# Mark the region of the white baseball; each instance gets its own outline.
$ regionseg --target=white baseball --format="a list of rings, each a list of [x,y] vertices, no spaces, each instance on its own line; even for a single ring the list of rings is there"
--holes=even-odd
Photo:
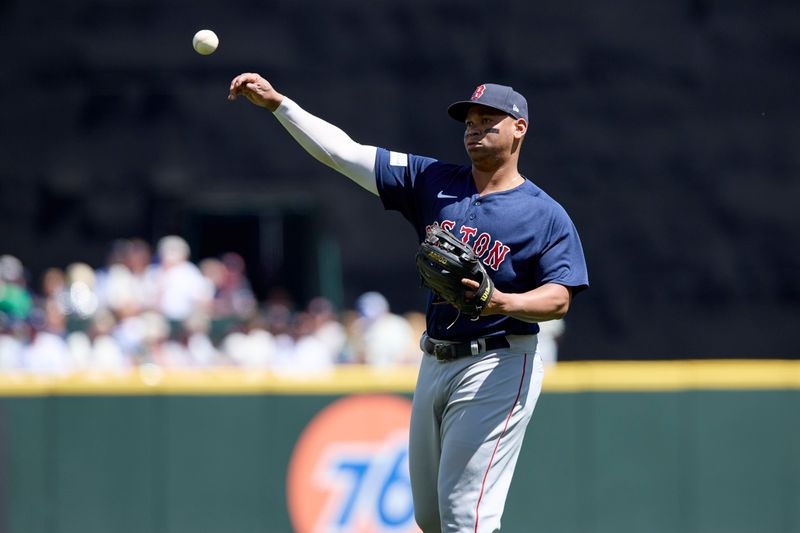
[[[207,29],[203,29],[198,31],[194,36],[192,42],[194,50],[202,55],[210,55],[217,49],[219,42],[218,36],[211,30]]]

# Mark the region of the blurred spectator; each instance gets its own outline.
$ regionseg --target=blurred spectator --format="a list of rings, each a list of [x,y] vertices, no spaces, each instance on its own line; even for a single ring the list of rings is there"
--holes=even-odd
[[[308,305],[308,312],[313,323],[313,335],[319,340],[327,353],[327,359],[336,362],[345,347],[347,336],[344,325],[338,319],[333,304],[327,299],[322,297],[318,297],[311,300]]]
[[[190,253],[189,247],[185,240],[177,236],[166,236],[159,241],[158,247],[159,264],[154,274],[157,298],[157,308],[168,320],[179,323],[187,319],[197,309],[205,311],[209,310],[213,295],[213,285],[204,278],[198,267],[189,261]]]
[[[336,314],[332,302],[322,297],[317,297],[310,301],[306,311],[296,314],[292,322],[292,344],[291,349],[280,353],[275,363],[278,370],[306,373],[326,372],[333,368],[344,348],[347,338],[344,327],[336,318]]]
[[[411,311],[404,314],[403,316],[411,328],[412,334],[406,359],[401,363],[414,366],[419,366],[423,355],[423,351],[420,347],[420,339],[426,328],[426,318],[425,314],[418,311]]]
[[[371,291],[363,294],[356,300],[356,309],[361,316],[355,330],[361,335],[361,343],[360,350],[362,355],[359,359],[370,365],[384,368],[408,362],[410,348],[414,342],[414,332],[408,322],[402,317],[390,312],[389,304],[385,297],[378,292]]]
[[[244,323],[255,316],[258,310],[257,302],[245,273],[244,260],[236,253],[225,253],[221,259],[209,258],[202,260],[199,265],[202,274],[211,283],[213,292],[211,307],[211,322],[209,330],[209,336],[213,341],[218,342],[227,334],[240,328]]]
[[[146,323],[142,312],[136,307],[129,306],[119,309],[117,313],[118,321],[116,326],[111,334],[124,354],[135,364],[144,362],[146,354],[146,345],[145,341],[146,331]]]
[[[213,285],[214,291],[214,299],[212,309],[214,316],[221,316],[230,314],[230,306],[219,296],[221,293],[226,281],[226,269],[222,261],[216,258],[207,258],[200,261],[198,266],[203,276]]]
[[[150,246],[142,240],[138,239],[115,241],[105,268],[98,270],[96,286],[98,296],[101,306],[106,307],[118,313],[129,315],[153,308],[156,302],[155,268],[151,263],[152,256]]]
[[[238,254],[230,252],[222,255],[222,262],[225,268],[225,277],[224,282],[219,289],[219,293],[216,297],[222,302],[229,306],[228,312],[242,318],[248,318],[252,316],[257,307],[256,300],[249,282],[246,276],[246,269],[244,259]]]
[[[150,283],[153,269],[152,260],[152,251],[150,245],[140,238],[134,238],[127,242],[124,249],[123,262],[136,279],[143,283]]]
[[[156,364],[165,368],[187,368],[193,366],[191,357],[185,344],[178,339],[170,336],[162,341],[159,348],[159,357]]]
[[[267,369],[300,377],[328,371],[337,363],[364,363],[382,367],[400,364],[418,364],[421,353],[417,341],[426,324],[422,313],[408,313],[402,317],[390,312],[387,300],[377,291],[361,295],[354,310],[348,310],[339,317],[332,303],[321,296],[311,300],[305,310],[297,311],[291,294],[280,286],[273,287],[260,308],[246,276],[244,260],[235,252],[202,261],[199,268],[189,261],[189,245],[179,236],[166,236],[158,242],[158,262],[153,265],[150,245],[140,239],[118,240],[112,244],[106,264],[96,271],[87,263],[75,262],[64,268],[47,268],[41,279],[40,294],[30,294],[26,286],[24,268],[19,259],[9,255],[0,256],[0,370],[26,370],[61,374],[73,371],[124,371],[135,366],[143,368],[208,367],[230,364],[251,369]]]
[[[278,346],[275,336],[269,331],[267,321],[261,318],[253,318],[245,331],[235,331],[229,334],[222,343],[222,349],[229,360],[240,366],[251,369],[265,369],[274,364]],[[292,347],[290,342],[287,349]]]
[[[292,346],[286,351],[280,352],[274,367],[275,371],[282,373],[288,373],[302,376],[315,374],[330,371],[333,367],[336,356],[321,338],[315,335],[316,324],[314,316],[307,311],[294,314],[291,329]],[[285,350],[289,346],[280,347]]]
[[[364,363],[363,359],[361,333],[362,322],[361,317],[357,311],[351,309],[345,311],[342,315],[342,322],[346,336],[345,343],[336,362],[344,364],[357,364]]]
[[[170,361],[168,355],[163,348],[165,341],[169,338],[170,330],[170,326],[166,318],[160,313],[153,311],[145,311],[138,316],[141,323],[141,346],[139,350],[142,355],[140,360],[140,364],[149,364],[151,363],[162,366],[169,366]]]
[[[92,356],[92,342],[88,334],[83,331],[74,331],[68,333],[65,340],[73,363],[73,368],[78,371],[87,369],[90,367]]]
[[[273,366],[277,367],[288,366],[291,364],[285,360],[290,359],[294,348],[294,341],[291,330],[292,326],[293,316],[289,303],[290,299],[281,297],[269,300],[265,303],[263,316],[263,322],[266,329],[271,335],[274,347],[272,361]]]
[[[27,323],[19,320],[13,321],[6,317],[0,317],[0,371],[5,370],[15,370],[23,368],[23,352],[26,341],[27,342],[30,328]]]
[[[30,343],[22,351],[23,367],[31,371],[61,374],[67,373],[72,370],[74,366],[69,348],[65,339],[66,331],[65,316],[54,301],[47,301],[43,310],[37,310],[37,315],[33,319],[32,337]]]
[[[558,345],[559,339],[563,336],[565,328],[565,324],[563,319],[558,319],[539,323],[540,329],[538,336],[537,352],[545,365],[553,365],[557,362],[558,356]]]
[[[88,365],[93,370],[117,371],[129,368],[129,359],[113,336],[118,321],[109,310],[100,310],[93,318],[90,329],[91,335],[91,350]]]
[[[114,308],[113,301],[120,291],[120,280],[126,277],[127,269],[124,265],[124,254],[128,241],[124,239],[119,239],[112,242],[107,258],[105,266],[98,268],[95,273],[95,291],[98,296],[99,306],[103,308],[109,307]],[[123,291],[127,293],[129,287],[124,287]]]
[[[211,321],[208,313],[198,310],[190,315],[186,320],[183,327],[185,334],[185,345],[190,360],[193,366],[208,366],[219,364],[219,353],[209,336]]]
[[[69,297],[69,292],[67,286],[66,276],[63,270],[54,267],[46,270],[42,277],[41,286],[41,296],[44,302],[53,301],[58,306],[62,313],[66,314],[70,308]]]
[[[82,262],[76,262],[69,265],[66,270],[67,298],[67,313],[75,323],[83,323],[93,316],[99,307],[99,302],[95,290],[95,273],[91,266]]]
[[[292,319],[292,311],[288,306],[281,302],[266,302],[264,306],[264,311],[262,315],[264,324],[267,330],[271,332],[276,338],[281,337],[290,337],[290,330]]]
[[[10,255],[2,255],[0,258],[0,313],[4,313],[14,320],[28,318],[31,312],[33,304],[32,298],[26,287],[23,265],[19,259]]]

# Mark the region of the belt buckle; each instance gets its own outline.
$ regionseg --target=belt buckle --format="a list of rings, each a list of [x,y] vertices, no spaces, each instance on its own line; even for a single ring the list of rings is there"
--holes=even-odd
[[[476,339],[471,341],[470,342],[470,352],[472,356],[476,356],[480,354],[483,350],[481,349],[481,345],[480,340],[482,339]]]

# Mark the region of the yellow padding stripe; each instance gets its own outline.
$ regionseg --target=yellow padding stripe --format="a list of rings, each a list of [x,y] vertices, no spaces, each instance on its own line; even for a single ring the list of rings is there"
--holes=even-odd
[[[145,367],[123,373],[95,372],[83,372],[59,377],[34,375],[23,373],[0,373],[0,396],[91,395],[156,395],[161,394],[222,395],[273,394],[335,394],[381,392],[411,392],[416,382],[417,369],[408,367],[383,371],[357,366],[336,368],[333,372],[310,375],[287,375],[258,370],[247,370],[236,368],[228,368],[188,370],[162,370],[156,367]]]
[[[604,362],[575,362],[559,364],[545,372],[544,390],[552,392],[615,391],[733,390],[784,389],[800,389],[800,360],[689,360],[685,361],[641,362],[634,361]]]
[[[146,367],[123,373],[82,372],[59,377],[17,372],[0,372],[0,396],[95,395],[152,395],[165,394],[182,395],[311,394],[334,394],[392,392],[413,393],[418,369],[410,367],[396,368],[383,371],[361,366],[339,367],[332,372],[309,376],[277,374],[265,371],[237,369],[171,370],[166,371],[153,367]],[[545,369],[544,392],[581,392],[604,391],[609,392],[711,390],[800,389],[800,360],[694,360],[654,362],[565,362]]]

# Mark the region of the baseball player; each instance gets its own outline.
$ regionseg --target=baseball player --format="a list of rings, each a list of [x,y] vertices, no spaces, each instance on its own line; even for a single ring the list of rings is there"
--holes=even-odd
[[[447,164],[433,159],[357,143],[340,129],[308,113],[258,74],[244,73],[231,80],[229,99],[242,95],[254,104],[269,109],[290,134],[315,158],[343,174],[381,199],[386,209],[398,210],[414,227],[421,242],[428,227],[437,222],[471,246],[494,282],[494,289],[480,316],[474,320],[462,317],[452,305],[438,305],[433,293],[427,309],[427,330],[420,342],[424,352],[413,401],[409,447],[409,466],[416,522],[425,533],[491,533],[500,531],[501,516],[525,431],[542,387],[543,365],[536,352],[538,323],[564,317],[575,294],[588,287],[588,277],[579,236],[565,209],[518,171],[518,158],[529,124],[527,102],[523,96],[507,86],[486,83],[477,87],[468,100],[456,102],[447,109],[450,116],[463,124],[464,144],[472,165]],[[475,291],[479,284],[464,278],[465,289]]]

